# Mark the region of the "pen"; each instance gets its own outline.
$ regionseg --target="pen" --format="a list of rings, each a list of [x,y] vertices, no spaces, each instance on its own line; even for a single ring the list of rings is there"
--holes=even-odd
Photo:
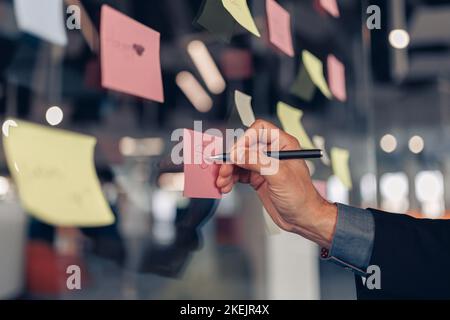
[[[266,152],[267,157],[275,158],[281,160],[304,159],[313,159],[322,158],[323,154],[322,150],[316,149],[311,150],[303,150],[281,151],[270,151]],[[210,160],[229,161],[230,159],[230,154],[221,154],[215,156],[209,157]]]

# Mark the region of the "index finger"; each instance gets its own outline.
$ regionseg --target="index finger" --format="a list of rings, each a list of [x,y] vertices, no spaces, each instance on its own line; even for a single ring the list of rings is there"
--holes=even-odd
[[[276,150],[272,151],[289,150],[296,150],[300,149],[300,145],[297,139],[282,130],[273,124],[267,121],[261,120],[256,120],[251,127],[247,130],[243,136],[239,138],[231,150],[235,150],[239,148],[244,149],[249,148],[257,144],[265,144],[268,150],[272,150],[271,146],[274,146]]]

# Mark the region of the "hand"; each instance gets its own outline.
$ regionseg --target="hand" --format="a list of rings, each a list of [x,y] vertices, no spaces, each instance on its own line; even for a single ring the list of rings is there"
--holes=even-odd
[[[272,151],[299,150],[300,146],[298,141],[269,122],[257,120],[232,148],[230,152],[232,164],[222,164],[216,184],[222,193],[229,193],[237,182],[249,184],[255,189],[263,205],[275,223],[283,230],[296,233],[326,248],[330,248],[335,228],[337,216],[337,210],[336,205],[329,203],[319,195],[312,183],[306,163],[302,160],[282,160],[267,158],[262,149],[254,147],[263,144],[267,146],[267,150],[278,149]],[[268,166],[269,161],[273,165],[278,166],[278,170],[271,175],[263,175]]]

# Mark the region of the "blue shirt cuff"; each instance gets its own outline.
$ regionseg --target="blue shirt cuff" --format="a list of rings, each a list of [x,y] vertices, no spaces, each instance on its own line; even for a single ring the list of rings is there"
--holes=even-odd
[[[332,261],[360,275],[365,276],[367,268],[370,262],[375,234],[375,224],[373,216],[370,211],[348,206],[341,204],[337,204],[338,210],[338,215],[335,233],[331,247],[329,251],[325,249],[322,250],[322,258]]]

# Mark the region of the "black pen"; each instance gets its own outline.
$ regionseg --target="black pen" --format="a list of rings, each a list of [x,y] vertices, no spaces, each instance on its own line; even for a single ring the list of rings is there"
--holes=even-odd
[[[316,149],[311,150],[303,150],[281,151],[270,151],[266,152],[267,157],[275,158],[281,160],[304,159],[315,159],[322,158],[323,154],[322,150]],[[226,161],[230,161],[230,155],[228,154],[215,155],[217,156],[208,157],[208,159],[213,160]]]

